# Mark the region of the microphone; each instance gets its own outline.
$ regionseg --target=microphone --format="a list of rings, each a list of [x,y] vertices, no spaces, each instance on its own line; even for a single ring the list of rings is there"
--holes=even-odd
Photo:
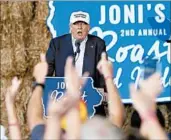
[[[74,57],[75,63],[77,61],[80,53],[80,45],[82,41],[83,40],[77,40],[75,41],[76,51],[74,53]],[[78,53],[78,57],[77,55]],[[77,57],[76,58],[76,56],[77,56]]]

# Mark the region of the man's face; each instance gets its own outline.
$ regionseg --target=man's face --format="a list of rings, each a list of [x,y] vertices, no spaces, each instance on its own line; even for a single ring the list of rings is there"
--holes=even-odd
[[[76,22],[70,25],[70,29],[71,33],[75,39],[82,40],[84,40],[86,36],[87,36],[90,28],[90,26],[84,22],[80,21]]]

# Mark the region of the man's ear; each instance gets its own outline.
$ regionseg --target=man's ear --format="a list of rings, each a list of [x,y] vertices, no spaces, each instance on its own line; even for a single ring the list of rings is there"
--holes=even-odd
[[[88,31],[90,31],[90,25],[88,25]]]

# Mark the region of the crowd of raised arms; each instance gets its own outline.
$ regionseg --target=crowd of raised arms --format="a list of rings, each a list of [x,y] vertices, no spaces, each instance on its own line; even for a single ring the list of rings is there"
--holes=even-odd
[[[40,61],[34,68],[33,72],[33,76],[38,84],[33,90],[28,104],[27,113],[27,124],[29,128],[30,132],[30,139],[36,140],[67,139],[121,139],[125,140],[160,139],[165,140],[169,139],[166,134],[157,117],[156,112],[156,97],[161,93],[162,89],[161,79],[160,74],[154,73],[152,76],[145,80],[142,80],[139,85],[140,87],[139,89],[135,88],[135,83],[130,83],[129,87],[130,95],[134,107],[141,119],[141,125],[139,129],[131,128],[126,131],[122,129],[123,124],[125,120],[125,113],[124,106],[119,95],[117,88],[113,82],[113,70],[112,63],[106,59],[106,53],[102,53],[101,58],[97,66],[97,68],[104,77],[107,91],[108,111],[108,117],[96,116],[83,122],[80,119],[80,113],[78,108],[81,96],[81,91],[80,86],[86,83],[86,81],[84,78],[80,78],[73,64],[73,57],[68,57],[66,62],[65,69],[65,82],[67,83],[66,92],[65,96],[56,102],[49,98],[48,109],[48,118],[44,118],[43,113],[42,97],[43,91],[43,86],[45,82],[45,78],[47,74],[48,69],[48,65],[44,54],[40,54]],[[19,122],[17,119],[15,108],[15,99],[22,80],[15,77],[12,79],[11,86],[7,90],[5,102],[8,116],[9,132],[9,139],[22,139]],[[66,128],[61,128],[61,120],[65,115],[66,121]],[[82,75],[84,76],[88,76],[88,72]]]

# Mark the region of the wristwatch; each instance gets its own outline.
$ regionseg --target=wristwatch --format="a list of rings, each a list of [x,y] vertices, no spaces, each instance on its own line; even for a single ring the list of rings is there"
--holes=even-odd
[[[38,86],[42,87],[43,90],[45,88],[45,84],[43,83],[33,82],[33,90]]]

